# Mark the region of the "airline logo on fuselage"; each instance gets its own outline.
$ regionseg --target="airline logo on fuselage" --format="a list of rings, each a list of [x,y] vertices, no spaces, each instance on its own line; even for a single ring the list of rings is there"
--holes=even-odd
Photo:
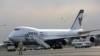
[[[79,23],[81,27],[82,18],[83,17],[79,18]]]

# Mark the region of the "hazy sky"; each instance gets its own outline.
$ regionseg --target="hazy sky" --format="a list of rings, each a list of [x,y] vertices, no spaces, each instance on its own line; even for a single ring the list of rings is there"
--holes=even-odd
[[[76,16],[80,9],[84,9],[85,10],[84,17],[82,25],[82,28],[86,30],[96,29],[100,29],[100,1],[98,0],[0,0],[0,24],[6,24],[8,25],[4,27],[0,27],[0,42],[3,42],[1,41],[6,40],[8,35],[11,31],[12,30],[16,27],[19,26],[28,26],[38,28],[50,28],[54,29],[52,28],[66,29],[71,27]]]

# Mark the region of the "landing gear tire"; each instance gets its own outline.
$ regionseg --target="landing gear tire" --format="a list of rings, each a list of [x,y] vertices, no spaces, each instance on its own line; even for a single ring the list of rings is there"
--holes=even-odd
[[[54,45],[53,49],[62,49],[63,48],[61,44],[58,44]]]
[[[17,48],[19,46],[16,44],[14,44],[15,48]]]

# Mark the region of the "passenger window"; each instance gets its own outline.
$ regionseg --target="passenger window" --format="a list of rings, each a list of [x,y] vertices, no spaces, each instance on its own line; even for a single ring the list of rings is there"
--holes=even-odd
[[[19,28],[15,28],[17,29],[13,29],[16,30],[21,30]]]

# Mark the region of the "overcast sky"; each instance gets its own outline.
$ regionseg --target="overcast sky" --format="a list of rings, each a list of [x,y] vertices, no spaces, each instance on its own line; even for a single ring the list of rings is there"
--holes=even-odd
[[[80,9],[84,9],[85,10],[84,15],[82,26],[83,29],[85,30],[100,29],[100,1],[98,0],[0,0],[0,23],[1,25],[4,24],[8,25],[6,26],[0,26],[0,42],[1,42],[7,39],[8,34],[16,27],[19,26],[28,26],[38,28],[49,28],[54,29],[52,28],[65,29],[70,28],[72,26],[73,22],[74,21],[76,16]]]

